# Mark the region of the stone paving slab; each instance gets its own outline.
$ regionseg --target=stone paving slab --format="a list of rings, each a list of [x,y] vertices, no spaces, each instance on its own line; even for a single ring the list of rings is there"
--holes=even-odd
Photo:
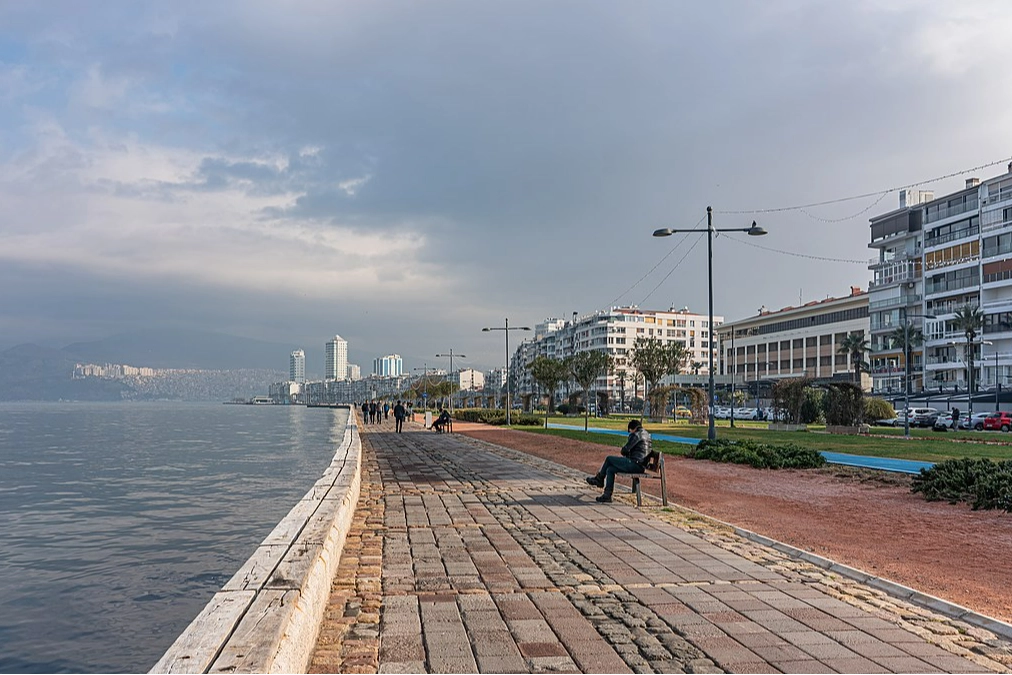
[[[1012,664],[1012,647],[998,636],[906,602],[744,538],[727,528],[678,507],[636,509],[630,496],[602,505],[575,471],[513,450],[450,434],[437,435],[410,424],[398,435],[391,422],[363,426],[363,492],[340,566],[311,672],[1006,672]]]

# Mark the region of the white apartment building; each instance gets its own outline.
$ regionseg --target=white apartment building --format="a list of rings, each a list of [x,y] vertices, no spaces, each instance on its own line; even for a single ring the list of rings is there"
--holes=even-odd
[[[559,359],[585,351],[604,350],[614,358],[614,372],[598,379],[594,389],[608,392],[613,401],[628,400],[643,393],[637,389],[635,374],[627,361],[637,337],[655,338],[663,342],[678,342],[684,346],[688,355],[686,369],[697,377],[708,374],[709,353],[712,349],[714,362],[719,358],[716,342],[712,341],[708,315],[692,313],[688,308],[661,310],[644,310],[634,306],[601,310],[582,316],[574,313],[572,320],[550,318],[536,325],[533,340],[521,342],[511,359],[511,378],[516,394],[532,393],[537,389],[526,366],[538,355]],[[714,316],[714,325],[719,326],[723,321],[723,317]]]
[[[460,391],[480,391],[484,389],[485,383],[485,376],[483,372],[470,368],[463,369],[447,375],[447,380],[457,385]]]
[[[397,354],[392,354],[374,359],[373,370],[373,374],[382,377],[398,377],[403,374],[403,362],[401,356]]]
[[[333,340],[327,342],[325,346],[325,365],[324,376],[325,380],[343,380],[347,378],[348,361],[347,360],[347,351],[348,343],[337,334]]]
[[[300,349],[292,352],[290,356],[290,364],[289,379],[291,382],[302,383],[306,382],[305,355],[305,351]]]
[[[880,249],[880,259],[871,267],[882,287],[892,290],[880,269],[896,247],[891,242],[909,240],[902,249],[909,262],[897,296],[910,295],[901,306],[908,315],[915,313],[929,317],[917,321],[924,331],[923,360],[911,359],[913,393],[965,392],[968,384],[964,333],[951,324],[957,311],[966,306],[982,309],[985,322],[972,349],[970,362],[977,391],[1007,388],[1012,367],[1012,163],[1007,172],[986,180],[967,179],[963,189],[922,203],[907,203],[898,211],[873,218],[871,247]],[[904,324],[903,312],[877,306],[872,316],[872,329]],[[877,344],[884,351],[872,361],[882,367],[903,366],[901,350],[889,352],[880,340]],[[897,377],[876,377],[875,384],[882,391],[902,391],[902,373]],[[894,221],[906,217],[908,225],[905,234]]]
[[[869,332],[868,293],[852,286],[850,295],[806,303],[800,307],[788,306],[776,311],[761,311],[758,315],[723,324],[715,331],[721,347],[723,373],[732,377],[736,382],[747,383],[805,376],[821,379],[850,379],[854,369],[849,354],[840,354],[840,346],[851,332],[866,336]],[[863,373],[863,387],[871,388],[871,380]]]
[[[351,381],[356,381],[362,379],[360,366],[355,364],[348,364],[347,369],[347,379]]]

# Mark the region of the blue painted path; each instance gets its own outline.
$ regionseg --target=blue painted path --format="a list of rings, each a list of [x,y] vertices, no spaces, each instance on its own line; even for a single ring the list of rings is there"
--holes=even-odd
[[[922,468],[926,469],[932,467],[934,463],[918,461],[856,455],[822,451],[821,453],[829,463],[901,473],[918,474]],[[700,439],[663,434],[650,433],[653,439],[695,445],[699,443]],[[589,427],[588,432],[626,437],[627,433],[620,430]],[[584,431],[583,427],[578,426],[549,423],[548,428]]]

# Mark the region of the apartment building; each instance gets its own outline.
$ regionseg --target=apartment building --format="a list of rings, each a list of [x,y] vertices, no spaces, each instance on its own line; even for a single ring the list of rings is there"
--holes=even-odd
[[[806,376],[821,379],[849,379],[854,371],[849,353],[840,353],[841,344],[853,332],[867,337],[869,333],[869,294],[858,287],[852,287],[848,296],[809,302],[797,307],[789,306],[776,311],[761,310],[756,316],[725,323],[716,329],[716,340],[720,346],[722,372],[740,383],[765,382],[785,378]],[[871,388],[871,379],[863,373],[862,386]]]
[[[978,389],[991,390],[1008,385],[1012,359],[1012,163],[1006,173],[986,180],[967,179],[963,189],[938,198],[902,205],[901,209],[872,219],[872,239],[870,247],[879,249],[880,256],[871,267],[883,301],[896,297],[897,310],[878,304],[872,318],[873,335],[901,325],[915,312],[928,318],[910,320],[924,329],[923,358],[912,358],[913,392],[965,391],[968,384],[964,333],[952,324],[957,311],[967,306],[983,310],[984,326],[971,350],[970,363]],[[881,350],[873,354],[873,365],[885,369],[875,377],[875,387],[882,392],[902,390],[902,374],[889,369],[903,370],[902,355],[880,339],[872,344]],[[900,286],[892,283],[884,274],[889,256],[901,250],[909,265]],[[907,232],[902,234],[894,221],[907,218]]]
[[[647,310],[629,306],[601,310],[581,316],[575,313],[570,321],[551,317],[536,325],[533,339],[522,342],[511,357],[511,384],[518,395],[538,392],[526,366],[538,355],[559,359],[585,351],[606,351],[614,358],[614,372],[597,379],[594,390],[608,392],[612,400],[629,399],[643,394],[628,359],[637,337],[655,338],[665,342],[678,342],[684,346],[688,355],[687,368],[697,378],[708,373],[709,351],[713,349],[713,359],[717,360],[716,344],[712,341],[708,315],[691,312],[688,308],[661,310]],[[719,326],[723,321],[723,317],[714,316],[714,325]]]

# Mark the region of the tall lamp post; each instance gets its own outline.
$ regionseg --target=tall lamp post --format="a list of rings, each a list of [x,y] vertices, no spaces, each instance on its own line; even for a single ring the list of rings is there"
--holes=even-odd
[[[964,354],[965,358],[964,360],[967,370],[967,375],[968,417],[972,418],[973,413],[974,375],[974,349],[975,345],[994,344],[990,341],[978,340],[968,342],[962,341],[948,341],[951,346],[964,346],[965,350]]]
[[[709,402],[708,425],[708,440],[716,440],[716,435],[714,414],[715,396],[713,347],[713,278],[712,247],[713,233],[718,232],[743,232],[751,236],[761,236],[768,233],[753,221],[751,226],[747,228],[714,228],[712,222],[712,206],[707,206],[707,226],[706,230],[698,229],[680,229],[664,228],[655,230],[652,236],[663,237],[678,233],[706,232],[708,241],[708,307],[709,313],[708,332],[709,336],[708,345],[708,363],[709,373],[708,392]]]
[[[452,377],[454,372],[453,367],[453,359],[456,355],[459,358],[468,358],[463,354],[454,354],[454,353],[451,347],[448,354],[436,354],[436,358],[449,357],[450,376]],[[450,397],[450,411],[452,414],[453,408],[453,394],[451,390]]]
[[[503,331],[505,336],[505,369],[506,391],[506,425],[511,426],[511,407],[510,384],[509,362],[510,358],[509,351],[509,331],[516,330],[530,331],[532,329],[526,326],[514,327],[510,327],[508,323],[508,318],[506,318],[504,327],[483,327],[481,332]]]
[[[930,319],[935,319],[937,316],[930,314],[908,314],[904,308],[903,312],[904,316],[904,358],[905,362],[904,367],[905,371],[904,384],[904,434],[906,438],[910,436],[909,416],[910,404],[909,400],[911,385],[911,367],[910,332],[912,325],[910,320],[915,318]]]
[[[428,382],[427,377],[427,364],[423,364],[423,368],[413,368],[413,371],[424,371],[423,380],[424,393],[423,398],[423,411],[427,409],[427,397],[428,399],[427,386]]]
[[[1001,387],[1001,383],[999,379],[999,354],[997,346],[995,346],[995,351],[994,355],[995,359],[995,412],[998,412],[1000,406],[999,402]],[[984,344],[994,344],[989,341],[985,341]]]
[[[736,352],[734,346],[735,329],[732,325],[731,336],[732,368],[733,369],[730,393],[730,427],[734,429],[735,425],[734,411],[735,399],[736,369],[737,363]]]

